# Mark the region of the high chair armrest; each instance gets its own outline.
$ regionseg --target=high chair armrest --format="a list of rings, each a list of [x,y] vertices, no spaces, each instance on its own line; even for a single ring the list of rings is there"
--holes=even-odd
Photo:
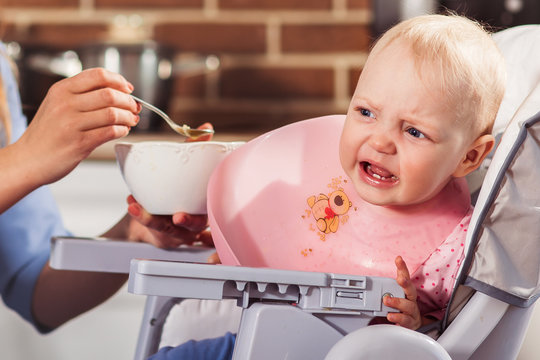
[[[490,334],[508,310],[508,304],[479,292],[476,292],[454,320],[438,339],[438,341],[446,350],[451,356],[453,360],[469,359],[476,350]]]

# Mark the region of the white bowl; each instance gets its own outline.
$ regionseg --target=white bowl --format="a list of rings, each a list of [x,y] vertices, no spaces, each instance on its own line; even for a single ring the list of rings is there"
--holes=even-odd
[[[227,155],[244,143],[242,142],[227,142],[209,141],[180,143],[160,141],[149,141],[136,143],[119,143],[115,145],[116,158],[126,185],[133,196],[149,213],[157,215],[171,215],[177,212],[185,212],[191,214],[207,214],[207,187],[210,176],[214,169]]]

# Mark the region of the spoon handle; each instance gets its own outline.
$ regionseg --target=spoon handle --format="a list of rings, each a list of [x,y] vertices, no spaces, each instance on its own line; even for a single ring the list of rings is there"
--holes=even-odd
[[[213,129],[192,129],[186,125],[181,126],[175,123],[165,112],[153,105],[133,95],[131,95],[133,99],[139,103],[146,108],[154,112],[164,119],[171,128],[176,132],[184,136],[194,139],[198,138],[204,135],[208,135],[214,133]]]
[[[131,95],[132,98],[139,103],[150,110],[156,113],[161,117],[171,126],[176,125],[168,115],[160,109],[149,103],[133,95]]]

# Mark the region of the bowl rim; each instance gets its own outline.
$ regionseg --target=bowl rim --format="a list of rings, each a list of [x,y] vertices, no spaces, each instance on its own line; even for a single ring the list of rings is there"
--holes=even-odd
[[[181,142],[168,141],[154,140],[148,140],[146,141],[133,142],[123,141],[119,142],[114,145],[116,146],[126,146],[126,145],[139,147],[144,146],[162,146],[185,147],[189,147],[201,145],[227,145],[236,144],[241,145],[246,143],[246,141],[213,141],[215,140],[207,141]]]

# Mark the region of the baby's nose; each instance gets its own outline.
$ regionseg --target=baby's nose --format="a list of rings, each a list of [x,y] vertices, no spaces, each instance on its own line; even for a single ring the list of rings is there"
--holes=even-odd
[[[376,151],[382,153],[390,155],[396,153],[396,148],[392,133],[390,133],[387,129],[379,129],[371,135],[369,141],[369,145]]]

